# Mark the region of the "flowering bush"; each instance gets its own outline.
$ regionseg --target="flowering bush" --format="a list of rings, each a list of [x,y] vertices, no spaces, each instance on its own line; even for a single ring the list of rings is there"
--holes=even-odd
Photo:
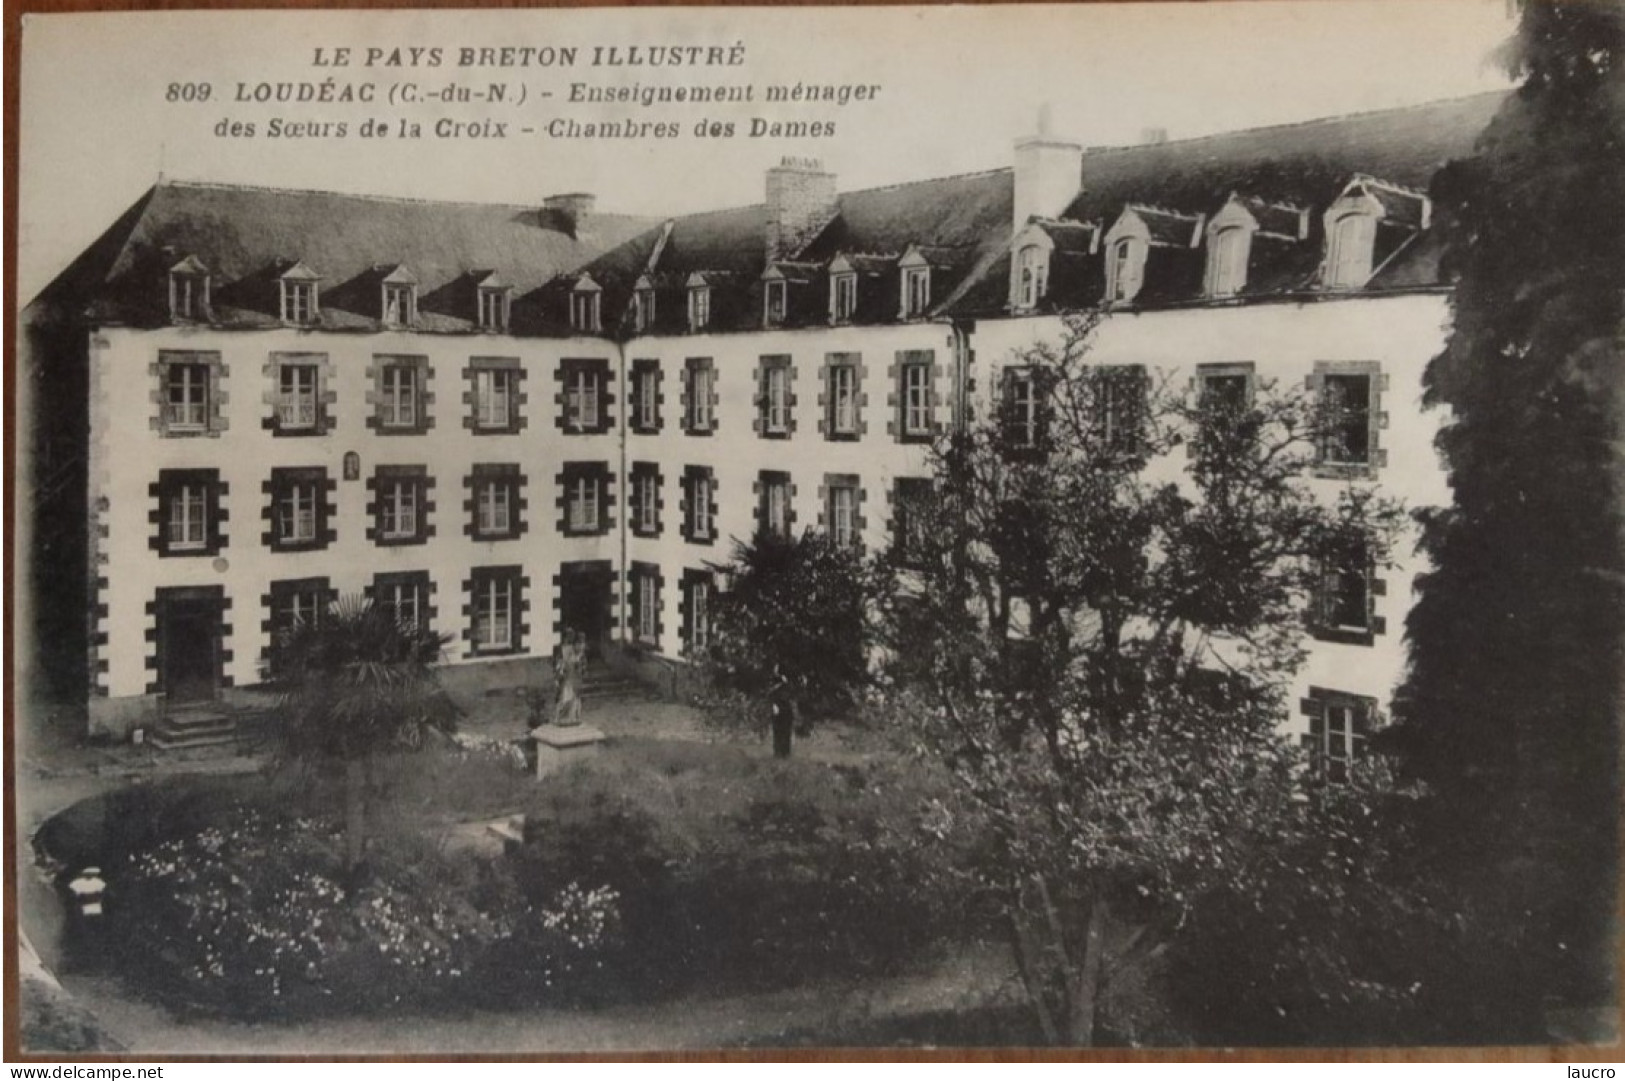
[[[141,985],[185,1006],[260,1017],[479,1000],[488,994],[532,989],[537,995],[568,991],[567,977],[589,969],[615,932],[617,910],[614,892],[569,883],[539,905],[527,905],[495,865],[423,851],[388,852],[363,886],[342,885],[339,836],[328,824],[310,819],[277,819],[243,808],[232,827],[211,827],[140,850],[111,876],[110,908],[127,967]]]
[[[523,746],[514,740],[494,738],[473,733],[457,732],[450,737],[460,759],[479,758],[493,759],[516,768],[522,773],[528,770],[530,766]]]
[[[641,996],[684,989],[702,980],[710,987],[786,984],[819,977],[898,971],[978,927],[963,894],[927,888],[940,864],[970,862],[963,828],[944,804],[952,796],[939,779],[904,766],[874,761],[859,767],[834,767],[814,761],[761,759],[730,749],[627,740],[608,755],[551,777],[527,816],[527,842],[513,859],[518,884],[531,896],[549,896],[561,881],[607,882],[618,894],[619,931],[603,952],[600,988],[608,995]]]

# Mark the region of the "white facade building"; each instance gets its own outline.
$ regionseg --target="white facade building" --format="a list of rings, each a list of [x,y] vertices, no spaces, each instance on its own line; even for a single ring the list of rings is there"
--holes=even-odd
[[[539,208],[484,207],[171,183],[154,188],[25,312],[25,397],[38,423],[21,462],[36,486],[32,580],[36,679],[85,689],[91,730],[121,732],[188,701],[228,709],[251,702],[276,628],[337,594],[366,591],[452,636],[453,665],[548,657],[567,628],[580,629],[599,650],[678,665],[705,632],[713,565],[759,528],[820,528],[876,551],[890,543],[899,501],[926,478],[933,436],[992,404],[1005,364],[1031,343],[1060,337],[1063,312],[1108,306],[1089,360],[1200,379],[1228,373],[1344,395],[1364,428],[1330,456],[1316,486],[1375,483],[1415,507],[1448,499],[1431,442],[1439,420],[1420,406],[1421,371],[1443,344],[1448,314],[1426,187],[1440,165],[1465,153],[1499,100],[1494,96],[1184,142],[1090,151],[1047,133],[1017,143],[1015,168],[843,194],[817,163],[790,159],[768,172],[764,204],[653,223],[595,213],[589,196],[554,197]],[[1403,624],[1418,566],[1402,544],[1400,564],[1368,576],[1365,623],[1318,635],[1303,675],[1299,724],[1322,739],[1348,708],[1373,718],[1404,671]]]

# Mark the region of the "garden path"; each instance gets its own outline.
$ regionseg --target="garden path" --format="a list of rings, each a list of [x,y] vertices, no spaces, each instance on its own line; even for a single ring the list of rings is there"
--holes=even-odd
[[[401,1054],[597,1053],[692,1050],[777,1042],[807,1031],[849,1031],[881,1022],[983,1004],[999,989],[1010,970],[1006,951],[996,947],[967,952],[922,975],[862,981],[831,981],[767,993],[711,997],[693,995],[661,1003],[613,1006],[596,1010],[537,1009],[321,1020],[297,1024],[255,1024],[207,1019],[178,1020],[159,1008],[130,996],[110,977],[68,976],[61,982],[130,1053],[320,1055],[391,1052]]]

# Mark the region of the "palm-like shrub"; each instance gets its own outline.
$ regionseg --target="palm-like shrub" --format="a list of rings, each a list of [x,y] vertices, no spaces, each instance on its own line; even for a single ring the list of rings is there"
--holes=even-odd
[[[398,619],[394,611],[355,595],[336,600],[317,619],[296,621],[275,640],[271,658],[272,683],[278,689],[284,751],[290,758],[324,767],[341,767],[345,777],[346,865],[353,871],[362,863],[365,845],[365,791],[368,766],[373,755],[390,749],[418,749],[431,731],[451,732],[455,725],[454,712],[441,693],[435,668],[449,639],[415,622]]]

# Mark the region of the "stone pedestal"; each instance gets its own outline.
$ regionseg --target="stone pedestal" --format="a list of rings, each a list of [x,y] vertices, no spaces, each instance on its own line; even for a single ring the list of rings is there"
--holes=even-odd
[[[555,771],[566,765],[595,755],[607,737],[600,729],[584,725],[564,726],[549,724],[533,728],[529,734],[535,745],[536,755],[535,776],[539,778]]]

